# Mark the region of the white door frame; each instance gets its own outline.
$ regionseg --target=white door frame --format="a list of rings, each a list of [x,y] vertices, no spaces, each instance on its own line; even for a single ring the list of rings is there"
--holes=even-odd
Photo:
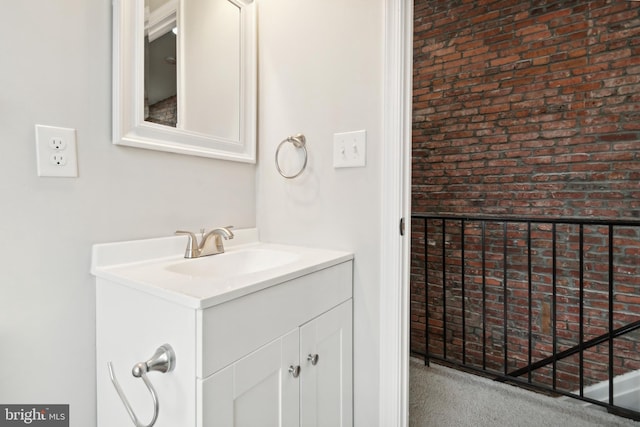
[[[409,283],[411,167],[413,25],[413,0],[385,0],[384,130],[382,183],[383,188],[382,203],[382,245],[380,305],[380,373],[379,412],[380,427],[406,427],[408,423],[408,391]],[[404,236],[400,235],[400,218],[405,219]]]

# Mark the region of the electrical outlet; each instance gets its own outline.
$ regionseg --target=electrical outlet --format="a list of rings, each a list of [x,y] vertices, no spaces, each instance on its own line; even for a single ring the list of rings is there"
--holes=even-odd
[[[66,140],[61,137],[52,137],[49,141],[49,146],[52,150],[56,150],[57,151],[66,149]]]
[[[334,168],[355,167],[364,167],[366,163],[366,131],[363,130],[358,131],[334,134]]]
[[[77,166],[76,137],[76,130],[71,128],[64,128],[40,125],[36,125],[36,138],[37,172],[38,176],[61,177],[78,177]]]
[[[59,152],[52,154],[50,157],[50,163],[56,166],[65,166],[67,162],[67,158],[64,153],[60,152]]]

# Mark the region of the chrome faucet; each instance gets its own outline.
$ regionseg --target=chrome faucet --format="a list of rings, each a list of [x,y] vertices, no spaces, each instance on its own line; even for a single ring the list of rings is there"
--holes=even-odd
[[[202,232],[202,237],[199,245],[196,235],[192,232],[179,230],[174,233],[178,235],[188,235],[188,242],[184,257],[189,259],[224,253],[224,248],[222,238],[226,240],[231,239],[235,236],[230,230],[234,226],[228,226],[214,229],[205,234],[203,229]]]

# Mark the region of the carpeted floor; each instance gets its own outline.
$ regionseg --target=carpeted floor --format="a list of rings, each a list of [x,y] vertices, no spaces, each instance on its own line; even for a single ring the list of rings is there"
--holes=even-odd
[[[465,373],[435,364],[425,368],[422,362],[412,361],[410,365],[410,427],[463,427],[467,426],[480,427],[585,427],[608,426],[629,426],[640,427],[640,423],[614,416],[596,408],[584,408],[575,400],[564,401],[474,375]]]

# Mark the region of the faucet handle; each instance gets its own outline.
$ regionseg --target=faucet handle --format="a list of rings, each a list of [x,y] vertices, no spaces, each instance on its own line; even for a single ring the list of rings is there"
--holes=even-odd
[[[199,250],[198,245],[197,238],[194,233],[187,231],[183,231],[179,230],[174,233],[177,235],[188,235],[188,242],[187,247],[185,251],[185,258],[197,258],[199,254]]]

